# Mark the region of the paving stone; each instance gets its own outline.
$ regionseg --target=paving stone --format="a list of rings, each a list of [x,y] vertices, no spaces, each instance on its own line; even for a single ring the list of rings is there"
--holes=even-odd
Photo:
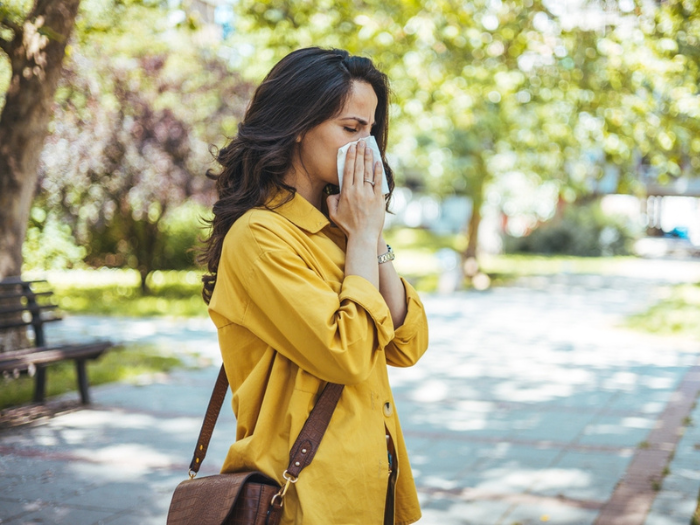
[[[67,496],[71,495],[85,485],[90,485],[92,481],[84,481],[77,486],[64,481],[75,479],[68,475],[68,467],[64,462],[50,461],[36,457],[22,458],[20,470],[24,474],[20,477],[14,478],[14,482],[3,489],[1,496],[24,502],[58,502]]]
[[[663,514],[655,512],[652,512],[647,515],[644,525],[688,525],[689,523],[688,519],[667,514]]]
[[[670,490],[667,488],[663,488],[656,497],[653,503],[650,513],[668,514],[678,508],[683,502],[688,500],[687,494]]]
[[[648,417],[602,416],[586,427],[577,442],[582,444],[591,445],[602,445],[622,447],[636,447],[642,442],[646,440],[650,431],[655,425],[655,419]]]
[[[664,478],[662,485],[662,492],[670,491],[671,492],[685,494],[687,498],[697,499],[700,485],[696,480],[692,480],[682,476],[680,476],[672,472]]]
[[[132,525],[136,524],[141,525],[163,525],[164,521],[164,516],[152,516],[129,514],[120,514],[103,521],[104,525]]]
[[[144,490],[143,481],[137,480],[131,483],[121,482],[111,483],[89,489],[79,495],[63,499],[63,503],[67,505],[76,505],[96,507],[101,507],[115,511],[132,509],[136,506],[140,506],[149,495]]]
[[[519,504],[502,519],[502,523],[510,524],[529,525],[548,523],[559,525],[592,525],[599,511],[563,505],[542,503],[543,504]]]
[[[546,496],[561,496],[572,499],[604,502],[608,500],[619,480],[624,474],[631,460],[629,455],[609,453],[583,452],[568,450],[561,457],[550,469],[545,470],[542,475],[532,487],[531,492]]]
[[[518,411],[517,419],[513,426],[515,430],[514,436],[519,439],[542,441],[570,442],[578,437],[597,415],[591,412],[565,413],[546,413],[532,409]]]
[[[100,510],[78,508],[74,507],[49,505],[37,512],[26,514],[21,517],[21,522],[23,525],[46,524],[59,525],[94,524],[101,521],[102,522],[114,514],[112,512]]]
[[[497,525],[502,517],[513,507],[512,503],[497,501],[482,501],[468,502],[443,498],[433,498],[422,507],[423,518],[417,523],[424,525]]]
[[[500,444],[471,469],[463,473],[461,477],[461,485],[496,493],[516,493],[528,490],[538,478],[541,472],[549,466],[560,452],[555,449],[538,449],[528,446]]]
[[[4,497],[0,497],[0,523],[9,523],[20,518],[25,515],[41,509],[48,504],[41,500],[15,499]]]
[[[424,477],[439,475],[443,479],[454,480],[460,473],[472,467],[480,459],[477,455],[478,447],[472,444],[461,442],[457,442],[447,439],[443,439],[434,441],[432,446],[416,457],[411,457],[411,461],[414,471],[418,470],[420,479],[416,482],[421,482]]]

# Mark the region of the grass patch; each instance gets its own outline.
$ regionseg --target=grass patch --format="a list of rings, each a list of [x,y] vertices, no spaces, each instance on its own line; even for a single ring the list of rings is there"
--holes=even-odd
[[[432,291],[436,289],[441,270],[438,258],[434,256],[439,250],[448,248],[461,254],[467,247],[467,239],[464,234],[444,235],[436,235],[425,229],[397,228],[385,231],[385,238],[397,254],[394,264],[399,274],[409,279],[419,291]],[[492,286],[505,285],[521,277],[537,275],[552,275],[565,273],[576,274],[606,274],[613,273],[623,265],[636,259],[632,257],[596,257],[552,256],[525,254],[506,254],[502,255],[482,255],[479,260],[481,270],[489,276]],[[464,287],[469,289],[470,283],[465,280]]]
[[[87,361],[88,377],[91,386],[125,380],[148,373],[165,372],[184,365],[178,357],[161,355],[154,347],[143,345],[132,345],[124,348],[118,347],[110,350],[100,358],[94,361]],[[23,375],[18,378],[0,378],[0,409],[22,404],[32,401],[34,390],[34,378]],[[74,361],[65,361],[48,367],[46,389],[47,397],[54,396],[77,390],[77,381]]]
[[[207,308],[201,297],[201,270],[183,271],[155,271],[147,278],[151,294],[142,295],[138,271],[128,269],[108,269],[36,272],[28,272],[24,278],[47,278],[61,308],[67,312],[106,315],[145,316],[207,317]],[[464,234],[437,235],[425,229],[405,228],[393,228],[385,232],[385,238],[397,254],[394,264],[399,274],[407,278],[419,291],[427,292],[436,291],[442,269],[437,255],[440,250],[448,249],[459,254],[466,250],[467,240]],[[507,284],[520,277],[534,275],[550,275],[562,273],[595,274],[611,273],[634,257],[591,257],[523,255],[503,255],[484,255],[480,259],[481,270],[489,276],[492,287]],[[465,279],[464,288],[470,288],[471,284]]]
[[[603,275],[613,273],[627,262],[636,260],[635,257],[618,256],[610,257],[584,257],[557,255],[552,256],[521,254],[508,254],[504,255],[486,255],[480,258],[480,263],[482,270],[495,280],[507,281],[525,276],[566,274]]]
[[[668,296],[644,312],[631,316],[626,323],[631,328],[664,335],[682,335],[700,339],[700,298],[700,283],[679,285],[673,288]]]
[[[130,316],[139,317],[152,316],[203,317],[207,316],[207,308],[201,296],[201,272],[191,271],[157,271],[150,274],[147,281],[151,292],[144,295],[140,288],[139,273],[133,270],[96,269],[98,270],[76,270],[56,272],[47,272],[41,276],[47,279],[61,309],[68,312],[89,314]]]
[[[395,228],[385,232],[385,239],[397,254],[394,264],[399,274],[409,280],[418,291],[434,291],[437,287],[439,277],[441,270],[439,261],[434,255],[441,249],[450,249],[461,253],[466,247],[466,237],[462,235],[436,235],[427,230],[408,228]]]
[[[699,504],[694,513],[691,519],[690,525],[700,525],[700,504]]]

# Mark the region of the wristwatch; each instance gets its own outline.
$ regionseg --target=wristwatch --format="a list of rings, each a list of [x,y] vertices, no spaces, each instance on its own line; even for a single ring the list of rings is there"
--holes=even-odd
[[[387,244],[387,252],[377,257],[378,263],[378,264],[382,264],[387,262],[392,261],[395,259],[395,255],[393,250],[390,245]]]

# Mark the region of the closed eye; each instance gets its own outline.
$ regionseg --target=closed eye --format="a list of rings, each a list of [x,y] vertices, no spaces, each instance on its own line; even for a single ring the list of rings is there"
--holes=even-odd
[[[344,128],[345,130],[352,133],[356,133],[358,130],[353,128],[345,127]]]

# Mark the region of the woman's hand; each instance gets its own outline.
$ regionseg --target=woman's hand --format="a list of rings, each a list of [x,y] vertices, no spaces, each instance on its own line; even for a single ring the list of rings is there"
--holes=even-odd
[[[373,153],[363,140],[349,147],[347,154],[340,194],[328,196],[327,203],[330,217],[333,222],[344,231],[349,240],[354,239],[364,242],[371,242],[376,246],[384,225],[385,215],[385,200],[382,194],[381,161],[373,162]]]

